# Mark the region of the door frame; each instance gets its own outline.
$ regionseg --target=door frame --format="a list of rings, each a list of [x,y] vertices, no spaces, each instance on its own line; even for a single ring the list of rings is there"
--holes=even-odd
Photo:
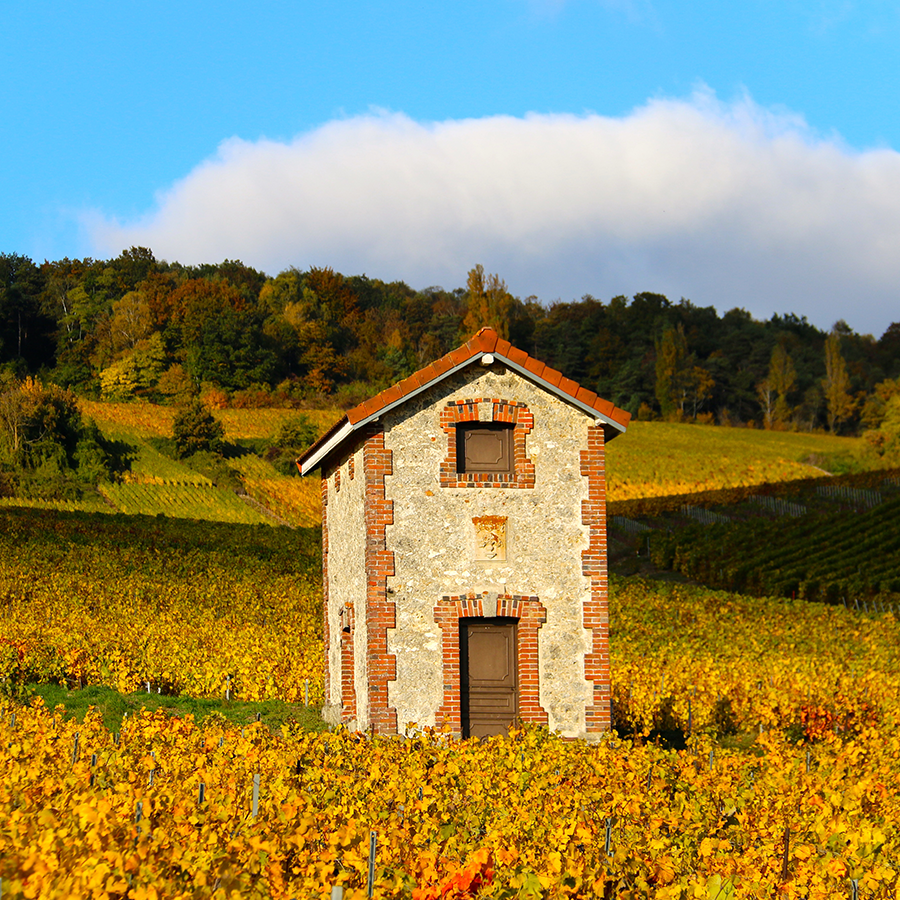
[[[520,721],[544,725],[549,725],[549,716],[540,704],[540,672],[538,650],[538,632],[546,620],[546,610],[537,596],[500,595],[483,592],[456,596],[444,596],[434,608],[435,621],[442,630],[442,663],[443,703],[436,713],[436,727],[447,729],[456,736],[462,736],[462,688],[460,646],[460,619],[473,618],[500,618],[517,620],[516,634],[517,694],[517,714]]]

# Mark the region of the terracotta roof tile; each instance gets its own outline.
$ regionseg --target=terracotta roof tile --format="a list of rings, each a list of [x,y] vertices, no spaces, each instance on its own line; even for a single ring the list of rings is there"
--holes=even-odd
[[[365,410],[366,416],[372,415],[378,412],[382,408],[383,404],[381,400],[382,395],[380,393],[361,404]]]
[[[546,366],[542,374],[541,378],[552,386],[554,387],[558,386],[563,377],[562,373],[548,366]]]
[[[592,405],[601,413],[608,416],[615,411],[614,405],[608,401],[598,397]]]
[[[402,391],[400,384],[394,384],[378,395],[381,401],[379,406],[382,408],[402,398],[407,392]]]
[[[529,358],[528,354],[517,348],[511,346],[509,352],[504,355],[513,362],[524,367]]]
[[[525,368],[536,376],[541,378],[543,371],[548,368],[545,364],[534,358],[529,356],[525,363]]]
[[[452,366],[461,365],[471,358],[477,352],[477,348],[470,348],[470,342],[450,352],[445,358],[450,360]]]
[[[575,397],[580,387],[574,380],[564,377],[563,377],[558,385],[559,389],[573,397]]]
[[[449,371],[453,367],[453,363],[448,355],[445,355],[434,362],[431,367],[435,370],[435,377],[438,377]]]
[[[486,326],[480,330],[475,337],[478,339],[478,347],[484,352],[493,352],[495,349],[499,340],[499,336],[495,330]]]
[[[576,399],[588,406],[594,407],[595,402],[598,400],[598,394],[583,387],[579,387],[576,393]]]
[[[512,346],[510,342],[502,339],[498,339],[494,352],[501,355],[508,356],[510,350]]]
[[[366,416],[365,408],[365,404],[360,404],[353,408],[346,413],[346,417],[350,424],[354,425]]]

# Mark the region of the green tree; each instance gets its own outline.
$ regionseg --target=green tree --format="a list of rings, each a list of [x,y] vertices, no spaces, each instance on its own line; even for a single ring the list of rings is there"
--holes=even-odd
[[[224,447],[224,426],[200,400],[195,400],[180,410],[174,418],[173,429],[177,457],[183,458],[199,452],[207,452],[220,455]]]
[[[656,346],[656,396],[663,418],[669,418],[675,415],[677,410],[683,410],[683,400],[686,377],[691,368],[686,338],[680,322],[677,327],[667,326]]]
[[[52,352],[53,342],[52,336],[53,322],[42,309],[41,296],[44,288],[42,271],[27,257],[13,254],[0,254],[0,363],[7,362],[17,363],[27,371],[34,371],[41,367]]]

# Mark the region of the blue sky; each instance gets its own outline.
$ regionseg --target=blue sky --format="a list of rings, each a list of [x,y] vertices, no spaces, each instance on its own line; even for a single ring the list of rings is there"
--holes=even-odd
[[[900,315],[897,299],[900,282],[900,5],[886,2],[751,0],[736,4],[658,0],[482,0],[478,2],[167,2],[7,2],[0,72],[3,129],[0,156],[0,250],[44,258],[113,256],[134,243],[152,247],[158,257],[187,263],[237,258],[273,274],[289,266],[330,265],[346,273],[456,288],[476,262],[501,275],[515,294],[550,301],[654,291],[724,310],[740,305],[759,317],[794,311],[826,329],[838,318],[877,336]]]

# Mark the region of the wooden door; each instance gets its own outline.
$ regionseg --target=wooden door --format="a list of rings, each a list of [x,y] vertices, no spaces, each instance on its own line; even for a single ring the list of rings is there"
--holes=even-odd
[[[490,619],[460,620],[460,653],[462,724],[463,736],[480,737],[505,733],[514,722],[517,713],[516,620]]]

